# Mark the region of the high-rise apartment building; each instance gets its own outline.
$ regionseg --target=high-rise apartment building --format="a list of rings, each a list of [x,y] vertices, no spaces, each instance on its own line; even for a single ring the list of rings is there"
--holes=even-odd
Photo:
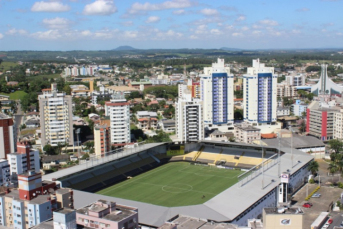
[[[333,137],[334,139],[338,139],[343,140],[343,109],[341,109],[340,112],[336,112],[334,115],[334,119],[333,132]]]
[[[274,67],[265,67],[265,64],[260,63],[259,59],[253,59],[253,67],[248,67],[247,74],[243,76],[244,80],[243,81],[243,95],[244,113],[243,111],[244,121],[252,124],[256,126],[261,126],[265,124],[275,124],[277,117],[277,77],[274,73]]]
[[[115,146],[122,146],[126,145],[131,142],[130,133],[130,113],[129,104],[126,100],[123,94],[118,93],[118,94],[113,95],[113,99],[105,103],[105,115],[110,117],[110,130],[111,144]]]
[[[40,172],[40,162],[39,151],[31,148],[30,144],[26,142],[18,142],[17,145],[17,152],[15,153],[8,154],[8,159],[11,171],[12,181],[17,181],[17,176],[18,174],[22,174],[27,172],[30,170],[37,172],[37,173]]]
[[[200,141],[204,139],[204,133],[203,110],[203,101],[199,99],[192,98],[191,93],[187,88],[183,92],[183,97],[179,97],[177,102],[175,104],[175,112],[176,134],[179,141],[184,142],[195,142]]]
[[[49,144],[56,147],[58,143],[63,144],[73,145],[74,139],[73,133],[72,112],[72,97],[68,95],[64,92],[58,92],[56,84],[52,84],[50,89],[43,89],[43,94],[38,96],[39,101],[40,113],[41,138],[41,142],[42,146]]]
[[[0,186],[2,186],[7,183],[8,185],[10,182],[10,167],[8,161],[9,160],[4,159],[0,159]]]
[[[0,158],[4,158],[7,159],[7,155],[13,152],[15,152],[16,148],[16,142],[17,136],[16,131],[16,127],[12,118],[2,113],[0,113],[0,143],[1,141],[0,148]]]
[[[213,63],[211,67],[204,67],[204,74],[200,75],[201,79],[200,80],[200,97],[203,102],[203,117],[205,128],[210,129],[217,129],[223,132],[233,131],[234,113],[234,80],[233,75],[230,74],[230,67],[225,67],[224,60],[218,58],[217,63]]]
[[[301,74],[299,75],[292,75],[286,76],[286,81],[287,85],[294,86],[304,86],[305,84],[305,75]]]
[[[178,95],[179,97],[183,97],[182,92],[183,94],[183,90],[187,88],[191,93],[192,98],[200,98],[200,83],[198,82],[194,82],[193,80],[189,79],[187,82],[187,84],[178,84]]]

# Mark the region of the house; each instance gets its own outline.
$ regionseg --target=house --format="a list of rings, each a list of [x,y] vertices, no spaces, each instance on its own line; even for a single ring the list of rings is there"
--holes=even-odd
[[[176,128],[175,120],[171,119],[163,119],[163,120],[159,122],[159,128],[161,128],[164,132],[169,133],[175,132]]]
[[[142,111],[138,111],[136,115],[136,116],[138,123],[137,127],[144,130],[151,129],[157,129],[157,121],[158,123],[157,113],[155,112]]]
[[[34,118],[35,119],[30,119],[26,120],[25,124],[27,128],[35,128],[40,127],[40,119]]]
[[[18,82],[16,81],[9,81],[8,83],[7,81],[7,86],[17,86],[18,84]]]

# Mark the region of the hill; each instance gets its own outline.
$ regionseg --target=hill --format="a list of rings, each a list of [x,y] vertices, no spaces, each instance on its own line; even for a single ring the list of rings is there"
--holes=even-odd
[[[120,46],[115,49],[112,50],[122,51],[133,50],[137,50],[137,49],[130,46]]]
[[[219,49],[222,49],[220,50],[231,51],[242,51],[242,49],[234,48],[223,47]]]

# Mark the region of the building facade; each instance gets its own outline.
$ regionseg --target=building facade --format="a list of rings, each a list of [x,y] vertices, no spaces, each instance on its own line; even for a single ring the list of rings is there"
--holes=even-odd
[[[105,124],[106,125],[98,125],[94,127],[94,145],[95,153],[96,157],[104,157],[106,153],[110,151],[111,150],[111,146],[110,141],[111,141],[110,132],[110,127]]]
[[[110,116],[110,124],[111,122],[110,130],[111,144],[115,146],[123,146],[131,142],[130,133],[130,113],[129,104],[126,100],[123,94],[114,94],[114,98],[109,101],[105,103],[105,110],[106,116]]]
[[[254,125],[272,124],[276,122],[277,97],[277,77],[274,73],[274,67],[265,67],[265,65],[260,62],[258,58],[253,61],[253,66],[248,68],[246,74],[243,79],[243,95],[244,113],[243,111],[244,121],[245,121]]]
[[[293,97],[297,96],[297,90],[295,86],[288,85],[282,84],[278,84],[277,87],[277,97],[283,98],[284,97]]]
[[[204,67],[204,74],[200,75],[200,97],[203,102],[203,116],[205,128],[210,129],[217,129],[223,132],[233,131],[234,113],[234,77],[230,73],[230,68],[225,66],[224,59],[219,59],[218,57],[217,63],[213,63],[211,67]]]
[[[241,124],[236,124],[235,127],[235,141],[238,142],[246,143],[251,144],[254,142],[252,141],[260,140],[261,138],[261,130],[252,126],[247,124],[248,123],[243,123]]]
[[[145,130],[152,129],[157,129],[158,123],[158,117],[156,112],[141,111],[137,111],[136,116],[138,125],[137,125],[139,129]]]
[[[299,75],[292,75],[286,76],[286,83],[291,86],[304,86],[305,84],[305,75],[301,74]]]
[[[333,135],[333,138],[342,140],[343,138],[343,109],[340,109],[340,111],[335,113],[334,116]]]
[[[178,100],[175,104],[175,112],[176,134],[179,141],[184,142],[194,142],[199,141],[204,139],[204,134],[203,111],[203,102],[198,99],[193,99],[189,93],[187,97],[185,94],[183,98],[178,98]]]
[[[315,101],[311,103],[307,109],[306,132],[313,136],[317,137],[323,141],[325,141],[333,139],[334,135],[334,120],[335,114],[340,111],[337,109],[332,108],[320,107],[320,106],[319,102]]]
[[[50,89],[43,90],[43,94],[38,96],[39,101],[40,113],[41,139],[41,143],[42,147],[48,144],[55,146],[59,144],[64,144],[73,145],[74,141],[72,116],[73,118],[72,109],[72,96],[67,95],[63,92],[59,93],[57,89],[57,84],[52,84]]]
[[[40,172],[40,162],[39,151],[31,148],[30,144],[26,142],[18,142],[17,145],[17,151],[16,153],[12,153],[8,155],[8,159],[10,167],[12,181],[17,181],[17,175],[25,173],[29,171],[30,170],[32,170],[36,172]]]
[[[0,159],[0,186],[7,184],[11,183],[10,182],[10,167],[8,161],[9,160],[4,159]]]
[[[99,200],[81,209],[76,210],[76,221],[78,225],[89,228],[108,228],[115,229],[130,228],[135,229],[133,228],[138,228],[138,209],[132,207],[116,204],[115,202],[103,200]]]
[[[307,110],[308,104],[305,103],[300,100],[296,100],[294,105],[293,103],[291,106],[291,112],[295,115],[293,116],[297,116],[302,117],[303,115],[304,113],[305,115]]]
[[[7,159],[7,155],[13,152],[15,152],[16,148],[17,135],[16,132],[16,127],[12,118],[2,113],[0,113],[0,142],[1,140],[0,149],[0,158],[4,158]]]

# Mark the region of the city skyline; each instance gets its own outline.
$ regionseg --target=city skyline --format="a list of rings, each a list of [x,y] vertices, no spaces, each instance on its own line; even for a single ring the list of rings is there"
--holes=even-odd
[[[337,0],[305,0],[300,2],[293,0],[281,2],[269,1],[214,1],[209,3],[203,0],[157,0],[139,1],[135,0],[125,1],[101,0],[63,0],[39,1],[0,0],[0,11],[3,16],[0,25],[0,43],[2,51],[17,50],[107,50],[126,45],[141,49],[163,48],[167,49],[188,48],[202,48],[206,49],[226,47],[244,49],[287,49],[310,48],[338,48],[343,47],[343,26],[336,22],[342,19],[339,11],[343,6],[343,1]]]

